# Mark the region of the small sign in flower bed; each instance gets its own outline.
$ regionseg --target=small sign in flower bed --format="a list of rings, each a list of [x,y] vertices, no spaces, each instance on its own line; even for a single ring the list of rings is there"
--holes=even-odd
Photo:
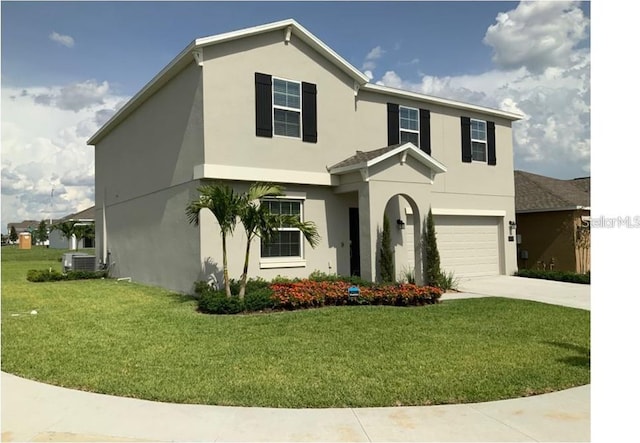
[[[268,297],[263,288],[260,295],[264,303],[256,303],[251,292],[247,293],[244,301],[235,296],[228,298],[223,291],[200,291],[199,309],[204,312],[219,314],[229,314],[259,310],[290,310],[303,309],[327,306],[358,305],[419,306],[438,303],[442,291],[438,288],[427,286],[418,286],[414,284],[384,284],[359,287],[359,294],[355,298],[349,289],[353,284],[343,281],[315,281],[306,279],[292,282],[277,282],[268,284]]]

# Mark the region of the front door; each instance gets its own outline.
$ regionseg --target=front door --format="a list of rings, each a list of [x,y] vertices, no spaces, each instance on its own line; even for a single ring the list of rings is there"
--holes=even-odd
[[[360,267],[360,255],[359,232],[359,208],[349,208],[349,232],[350,254],[350,272],[352,276],[361,276]]]

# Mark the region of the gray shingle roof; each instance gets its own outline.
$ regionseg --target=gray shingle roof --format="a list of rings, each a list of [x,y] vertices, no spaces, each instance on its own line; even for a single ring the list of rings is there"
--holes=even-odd
[[[95,205],[86,209],[76,213],[72,214],[66,216],[59,221],[74,220],[95,220]]]
[[[356,151],[356,154],[330,167],[329,169],[334,169],[364,163],[382,155],[402,145],[400,144],[397,144],[389,146],[369,151]]]
[[[590,206],[590,177],[568,180],[563,180],[539,175],[523,171],[514,171],[515,191],[515,207],[516,211],[525,211],[540,210],[540,211],[569,208],[579,206],[586,207]]]

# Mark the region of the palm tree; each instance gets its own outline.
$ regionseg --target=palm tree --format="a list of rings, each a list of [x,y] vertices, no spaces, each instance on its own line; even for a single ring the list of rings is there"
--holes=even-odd
[[[228,269],[227,252],[227,246],[226,239],[228,234],[232,234],[237,222],[237,218],[240,212],[242,201],[241,195],[236,194],[228,184],[217,183],[212,185],[205,185],[198,188],[200,194],[199,198],[189,203],[186,209],[186,214],[190,224],[199,225],[199,214],[202,209],[207,209],[212,212],[219,224],[222,238],[223,266],[223,271],[226,295],[230,297],[231,293]]]
[[[80,241],[80,239],[95,239],[95,223],[77,223],[74,227],[77,240]],[[85,247],[87,246],[82,246]]]
[[[251,242],[256,237],[268,237],[272,231],[271,226],[276,224],[275,217],[270,213],[266,207],[261,205],[261,198],[279,196],[283,194],[283,190],[282,186],[263,183],[253,183],[243,197],[242,210],[240,214],[240,220],[244,228],[247,239],[245,251],[245,257],[242,275],[240,281],[239,297],[244,299],[248,272]]]
[[[76,229],[75,226],[76,222],[72,221],[64,221],[66,222],[61,222],[53,226],[52,225],[52,230],[58,230],[64,238],[65,238],[69,241],[76,233]],[[77,248],[77,242],[76,244],[76,250]]]
[[[312,248],[318,245],[320,237],[314,222],[301,222],[298,216],[292,215],[279,215],[270,213],[267,207],[260,204],[263,198],[283,195],[283,186],[264,183],[255,183],[250,186],[249,191],[242,196],[240,220],[244,228],[247,239],[243,271],[240,284],[239,297],[244,298],[246,287],[251,243],[254,238],[258,237],[267,242],[276,235],[280,226],[290,226],[299,229]]]

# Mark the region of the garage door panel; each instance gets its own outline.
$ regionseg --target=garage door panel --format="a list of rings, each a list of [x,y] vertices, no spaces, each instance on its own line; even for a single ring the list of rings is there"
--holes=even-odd
[[[469,277],[499,274],[499,267],[500,257],[499,250],[498,217],[445,216],[434,216],[438,246],[443,270],[454,273],[457,277]]]

